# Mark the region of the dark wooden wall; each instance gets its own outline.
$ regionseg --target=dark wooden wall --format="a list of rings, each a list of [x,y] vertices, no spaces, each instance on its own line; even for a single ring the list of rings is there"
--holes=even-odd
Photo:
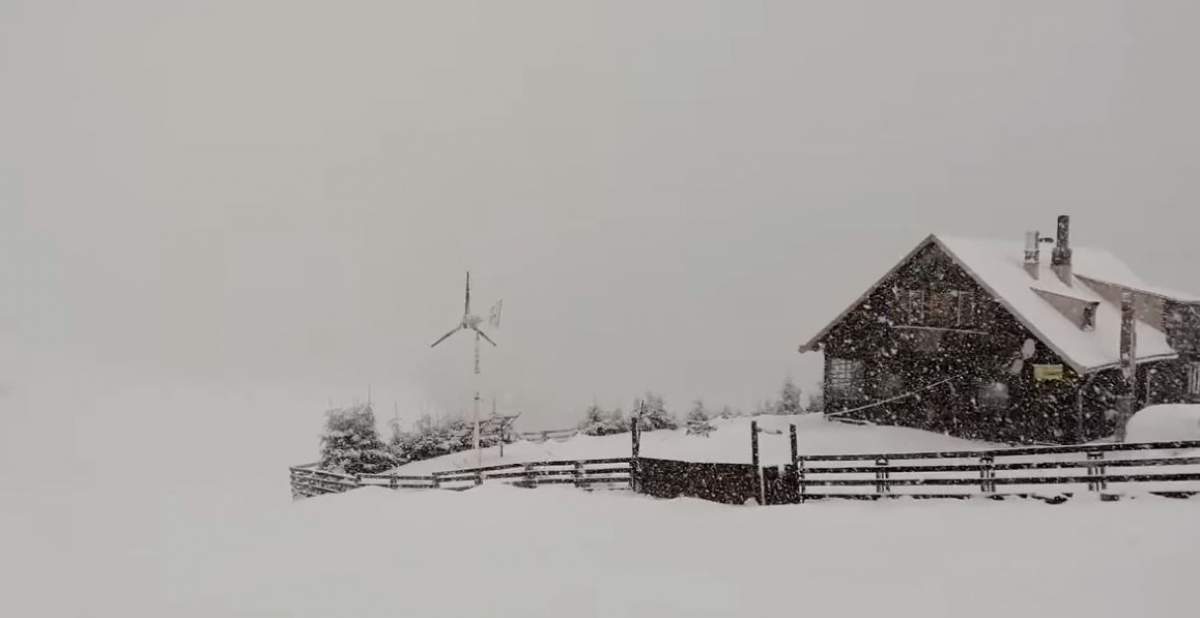
[[[826,411],[837,412],[870,404],[954,377],[951,382],[890,403],[849,415],[878,422],[911,426],[973,438],[1022,443],[1045,442],[1068,442],[1091,439],[1109,432],[1102,412],[1109,407],[1105,388],[1082,390],[1085,381],[1034,336],[935,245],[931,244],[886,280],[828,334],[821,344],[826,357]],[[953,291],[969,295],[970,318],[933,328],[911,323],[912,303],[905,296],[909,290],[925,290],[928,298]],[[857,359],[864,363],[866,390],[860,398],[844,399],[831,387],[829,370],[833,359]],[[1004,383],[1008,390],[1008,406],[1000,407],[982,405],[978,397],[980,384]],[[1063,365],[1063,380],[1035,382],[1034,364]],[[1034,356],[1025,359],[1021,351],[1027,340],[1035,340]],[[1090,386],[1109,386],[1111,379],[1105,378]],[[1084,409],[1083,423],[1078,413],[1081,396]],[[926,307],[925,320],[926,325],[933,318]]]

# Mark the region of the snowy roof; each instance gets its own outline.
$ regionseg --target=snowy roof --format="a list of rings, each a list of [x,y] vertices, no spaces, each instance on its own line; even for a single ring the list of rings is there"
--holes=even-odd
[[[968,273],[1032,333],[1077,371],[1086,373],[1117,366],[1119,362],[1120,328],[1120,307],[1097,293],[1085,280],[1090,279],[1191,303],[1197,297],[1150,286],[1137,277],[1125,264],[1108,252],[1084,247],[1072,248],[1073,272],[1066,283],[1053,271],[1045,254],[1033,273],[1027,269],[1024,259],[1024,248],[1021,243],[962,238],[936,234],[928,237],[835,320],[800,349],[812,349],[844,315],[854,308],[886,278],[927,245],[935,244]],[[1164,333],[1145,321],[1137,320],[1137,359],[1144,361],[1175,357],[1176,353],[1168,344]],[[1039,291],[1097,304],[1094,330],[1083,330],[1052,305]]]

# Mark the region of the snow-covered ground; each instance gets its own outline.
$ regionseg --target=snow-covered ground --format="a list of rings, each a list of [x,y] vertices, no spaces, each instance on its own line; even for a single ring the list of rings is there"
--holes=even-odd
[[[641,616],[654,617],[813,615],[1109,617],[1193,615],[1194,577],[1200,570],[1200,502],[1145,498],[1113,505],[1084,500],[1057,507],[1034,502],[980,503],[937,502],[827,503],[765,508],[725,506],[688,499],[664,501],[624,493],[584,492],[566,488],[521,489],[489,484],[467,492],[398,492],[369,488],[287,504],[250,518],[214,519],[190,530],[177,530],[170,551],[160,556],[169,616],[516,616],[523,617]]]
[[[393,492],[374,488],[291,502],[286,466],[314,459],[321,416],[320,396],[290,388],[237,390],[180,386],[134,389],[105,386],[116,381],[97,375],[94,386],[64,389],[41,383],[14,389],[4,403],[15,428],[0,435],[0,583],[0,615],[66,617],[458,616],[483,617],[862,615],[937,616],[1188,616],[1195,612],[1194,578],[1200,567],[1200,499],[1177,501],[1150,497],[1104,504],[1085,496],[1056,507],[1037,502],[946,502],[820,503],[775,507],[727,506],[688,499],[659,500],[626,492],[584,492],[569,488],[518,489],[496,484],[461,493],[430,491]],[[941,436],[893,428],[851,426],[801,417],[801,449],[813,452],[948,448],[967,444]],[[647,454],[748,461],[748,420],[725,423],[709,440],[666,432],[645,433]],[[762,435],[765,462],[787,459],[787,435]],[[627,453],[628,435],[607,438],[615,455]],[[760,419],[767,428],[785,428],[788,418]],[[59,450],[45,446],[53,436],[62,436]]]
[[[796,423],[798,448],[801,454],[858,453],[960,450],[995,446],[985,442],[972,441],[909,428],[882,426],[860,426],[827,421],[819,413],[795,416],[762,416],[753,418],[714,419],[716,429],[707,438],[687,435],[685,430],[643,432],[641,450],[642,456],[697,461],[736,463],[751,463],[750,422],[755,419],[763,430],[759,438],[761,462],[765,465],[778,465],[790,462],[789,424]],[[540,443],[524,441],[504,446],[504,457],[500,459],[498,447],[485,449],[482,458],[484,466],[515,462],[629,457],[631,453],[631,434],[625,433],[598,437],[580,435],[560,442],[552,440]],[[417,474],[458,469],[476,466],[475,453],[457,453],[401,466],[400,471]]]

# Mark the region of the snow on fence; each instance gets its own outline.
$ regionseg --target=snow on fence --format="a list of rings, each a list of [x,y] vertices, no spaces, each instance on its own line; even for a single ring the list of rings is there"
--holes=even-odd
[[[520,439],[531,442],[545,442],[549,440],[562,441],[572,438],[580,433],[576,427],[570,429],[552,430],[525,432],[521,432],[517,434]]]
[[[826,498],[875,499],[885,497],[948,498],[1023,496],[1060,501],[1087,490],[1111,499],[1125,493],[1148,493],[1183,497],[1200,493],[1200,441],[1099,444],[964,451],[794,456],[794,465],[786,466],[781,476],[800,485],[799,500]]]
[[[565,484],[582,488],[627,489],[631,486],[630,457],[586,460],[565,460],[519,463],[437,472],[430,475],[370,474],[348,475],[316,469],[316,463],[290,468],[293,498],[308,497],[330,493],[338,493],[365,486],[376,486],[395,489],[434,489],[465,490],[488,481],[497,481],[521,487],[535,488],[540,485]]]

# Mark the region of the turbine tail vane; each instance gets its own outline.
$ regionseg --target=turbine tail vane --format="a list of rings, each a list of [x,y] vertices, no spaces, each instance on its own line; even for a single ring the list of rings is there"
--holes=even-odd
[[[489,325],[495,328],[499,328],[500,326],[503,299],[499,299],[492,307],[489,314]]]

